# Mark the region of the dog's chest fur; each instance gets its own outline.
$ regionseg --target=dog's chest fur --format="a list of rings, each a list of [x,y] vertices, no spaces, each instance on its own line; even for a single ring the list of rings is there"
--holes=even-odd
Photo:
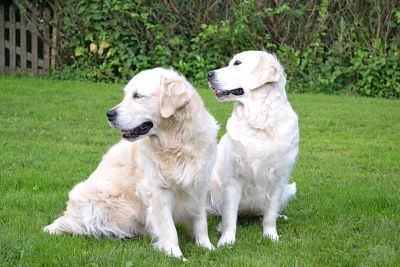
[[[287,160],[288,153],[292,150],[296,143],[298,137],[297,132],[291,133],[293,127],[280,127],[283,126],[275,123],[265,124],[263,129],[259,129],[249,126],[247,121],[238,119],[233,115],[229,120],[227,126],[227,131],[230,137],[233,168],[234,176],[242,184],[243,196],[239,209],[243,212],[249,211],[257,213],[262,210],[265,200],[273,184],[280,182],[276,172],[280,165]]]
[[[154,177],[158,178],[161,185],[166,188],[173,188],[176,190],[184,190],[184,188],[189,187],[196,186],[196,183],[201,182],[197,179],[203,179],[202,171],[204,166],[203,165],[208,161],[205,157],[207,147],[206,143],[201,145],[196,144],[196,150],[190,145],[170,145],[166,147],[161,147],[152,143],[150,145],[151,140],[147,140],[149,145],[146,146],[146,150],[144,154],[148,163],[153,165],[158,172]]]
[[[270,158],[274,156],[273,153],[278,149],[279,145],[279,133],[272,127],[265,127],[265,129],[257,129],[249,126],[245,120],[239,120],[234,117],[229,119],[227,126],[227,131],[232,140],[233,145],[232,149],[242,160],[247,162],[246,166],[247,165],[252,163],[255,158],[262,161],[270,161]]]

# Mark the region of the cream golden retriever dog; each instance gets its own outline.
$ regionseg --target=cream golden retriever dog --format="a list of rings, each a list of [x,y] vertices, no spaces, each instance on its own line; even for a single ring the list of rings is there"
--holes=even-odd
[[[217,160],[213,172],[211,184],[211,197],[209,201],[209,212],[223,216],[219,229],[222,233],[217,246],[235,243],[237,214],[263,215],[263,234],[277,242],[279,238],[276,227],[276,222],[279,212],[296,191],[296,184],[287,184],[298,153],[299,133],[298,118],[288,101],[285,89],[286,80],[283,69],[275,56],[263,51],[247,51],[234,56],[228,66],[208,73],[209,83],[211,87],[220,101],[235,101],[234,110],[227,124],[227,132],[222,138],[218,146]]]
[[[206,110],[200,97],[191,84],[175,71],[159,68],[140,72],[125,87],[125,97],[121,103],[107,112],[108,119],[113,127],[121,130],[122,140],[111,148],[104,156],[98,167],[87,180],[75,186],[69,194],[69,198],[64,215],[45,227],[44,231],[54,234],[69,233],[75,235],[101,236],[123,238],[139,237],[148,233],[152,236],[154,247],[172,256],[182,257],[174,222],[181,221],[189,222],[196,244],[211,250],[213,248],[208,236],[206,209],[207,185],[216,153],[216,136],[218,129],[216,121]]]

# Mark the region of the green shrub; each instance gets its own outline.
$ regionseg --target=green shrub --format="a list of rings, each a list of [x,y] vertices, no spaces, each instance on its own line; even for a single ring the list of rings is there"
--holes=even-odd
[[[61,36],[63,61],[58,70],[53,72],[53,78],[72,78],[106,82],[125,81],[141,70],[158,66],[172,66],[195,81],[204,81],[207,71],[226,65],[231,56],[240,51],[264,48],[277,54],[285,67],[288,78],[288,89],[295,92],[321,92],[330,93],[347,92],[360,95],[395,98],[400,96],[400,68],[399,64],[400,30],[400,2],[395,0],[384,0],[346,1],[340,0],[304,1],[294,0],[284,1],[260,0],[196,1],[174,0],[170,1],[138,0],[128,2],[120,0],[56,0],[62,7],[59,12],[62,19]],[[42,5],[53,1],[41,0]]]

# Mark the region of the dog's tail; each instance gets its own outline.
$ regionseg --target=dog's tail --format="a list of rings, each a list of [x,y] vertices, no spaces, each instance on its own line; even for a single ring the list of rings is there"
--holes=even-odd
[[[111,217],[107,215],[106,210],[101,207],[93,205],[91,208],[93,212],[85,214],[87,215],[81,214],[83,218],[77,218],[67,215],[65,215],[57,219],[51,224],[43,228],[43,231],[52,234],[59,235],[63,234],[82,235],[92,236],[99,238],[103,236],[113,238],[121,238],[119,239],[132,238],[147,234],[135,222],[120,224],[111,221]]]
[[[282,195],[281,208],[282,209],[286,206],[291,199],[295,197],[297,189],[296,188],[296,183],[290,183],[292,184],[288,184],[284,187]]]
[[[43,231],[52,234],[58,235],[62,234],[67,233],[75,235],[82,235],[86,233],[85,229],[84,228],[80,223],[71,218],[67,216],[62,216],[54,221],[53,223],[43,228]]]

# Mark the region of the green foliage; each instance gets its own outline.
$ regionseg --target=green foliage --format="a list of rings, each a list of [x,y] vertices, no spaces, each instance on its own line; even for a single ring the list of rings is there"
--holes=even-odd
[[[195,80],[204,80],[208,71],[226,65],[231,56],[240,51],[266,49],[277,54],[285,67],[288,77],[288,89],[295,92],[319,92],[334,93],[345,92],[361,95],[394,98],[400,97],[400,67],[399,63],[400,31],[400,2],[393,0],[365,0],[362,5],[357,1],[326,1],[305,1],[292,0],[279,4],[274,1],[265,0],[227,1],[148,1],[138,0],[130,2],[119,0],[74,0],[65,2],[62,14],[65,39],[68,44],[69,58],[61,68],[53,73],[54,78],[74,78],[106,82],[125,81],[141,70],[158,66],[173,66],[185,75]]]

